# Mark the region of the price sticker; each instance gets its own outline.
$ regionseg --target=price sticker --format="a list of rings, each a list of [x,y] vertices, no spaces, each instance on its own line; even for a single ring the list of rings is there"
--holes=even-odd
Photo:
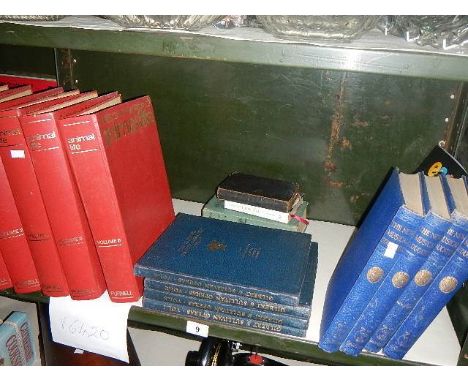
[[[23,150],[10,150],[11,158],[16,159],[20,158],[23,159],[25,158],[25,151]]]
[[[195,322],[189,321],[187,321],[186,332],[192,334],[204,337],[208,337],[209,330],[209,326]]]

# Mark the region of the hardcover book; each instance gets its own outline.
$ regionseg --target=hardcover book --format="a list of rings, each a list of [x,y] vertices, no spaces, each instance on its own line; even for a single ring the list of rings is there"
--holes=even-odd
[[[29,151],[20,125],[19,118],[27,107],[38,103],[78,94],[77,92],[69,93],[64,93],[62,89],[58,88],[34,94],[5,103],[9,104],[7,110],[0,110],[0,155],[3,161],[18,211],[38,274],[43,294],[56,297],[69,295],[68,287],[48,218],[44,205]],[[0,103],[0,109],[6,105]]]
[[[146,288],[144,292],[144,297],[154,301],[171,303],[181,305],[187,308],[203,309],[212,313],[217,313],[226,314],[239,317],[245,319],[251,319],[284,326],[307,330],[308,326],[308,320],[300,318],[262,311],[245,307],[209,301],[205,299],[174,293],[155,290]]]
[[[25,85],[27,86],[22,86],[10,89],[0,92],[0,104],[8,101],[32,94],[32,90],[30,85]]]
[[[218,186],[216,195],[220,199],[277,211],[285,213],[289,213],[295,204],[299,203],[301,199],[301,195],[299,192],[299,185],[296,183],[275,179],[240,173],[234,173],[229,176]]]
[[[139,276],[155,279],[159,275],[164,276],[164,281],[234,294],[274,303],[295,305],[299,303],[301,288],[306,272],[311,245],[311,235],[267,228],[182,214],[178,214],[173,222],[135,266],[135,273]]]
[[[441,176],[440,178],[444,187],[451,216],[451,225],[443,237],[437,244],[425,262],[398,299],[369,341],[365,348],[367,350],[376,352],[385,346],[391,337],[411,311],[437,275],[450,258],[466,236],[468,232],[468,197],[465,190],[463,179],[448,178]]]
[[[22,343],[20,333],[17,332],[13,326],[9,325],[4,322],[0,326],[0,366],[22,366],[26,364],[24,353],[22,347]]]
[[[450,216],[442,185],[439,177],[430,177],[424,176],[422,180],[423,199],[427,212],[422,223],[416,233],[415,237],[402,247],[403,251],[382,283],[362,313],[340,348],[344,353],[352,355],[358,355],[370,339],[373,334],[406,287],[408,283],[415,275],[436,245],[447,231],[450,225]]]
[[[0,291],[2,290],[11,288],[13,285],[4,261],[1,252],[0,253]]]
[[[97,92],[88,92],[61,100],[52,101],[28,107],[20,118],[22,128],[32,160],[45,207],[56,243],[69,288],[70,296],[74,299],[91,299],[99,297],[106,290],[106,285],[91,233],[85,213],[65,151],[60,139],[56,121],[68,113],[72,113],[92,105],[93,99],[97,97]],[[90,100],[86,105],[85,100]]]
[[[422,173],[416,174],[404,174],[394,169],[363,221],[361,225],[349,243],[335,269],[327,289],[320,331],[319,347],[325,351],[332,352],[337,351],[346,337],[389,271],[400,256],[402,247],[414,236],[423,219],[424,213],[421,195],[421,181]]]
[[[282,229],[290,231],[304,232],[307,226],[305,222],[308,202],[304,201],[299,205],[295,214],[298,218],[289,219],[289,223],[281,223],[276,221],[237,211],[224,208],[224,201],[219,199],[214,195],[205,205],[202,210],[202,216],[212,218],[260,226],[277,229]]]
[[[16,206],[9,184],[3,164],[0,157],[0,252],[1,252],[16,293],[28,293],[40,290],[40,284],[36,270]]]
[[[35,353],[34,346],[32,341],[32,337],[31,328],[27,314],[19,311],[15,311],[9,315],[7,319],[3,322],[2,326],[6,326],[11,328],[15,332],[18,343],[19,351],[22,355],[23,365],[33,365],[35,358]]]
[[[67,117],[59,122],[59,131],[72,168],[89,222],[106,281],[111,300],[115,302],[124,302],[137,301],[142,295],[142,278],[137,278],[133,273],[133,266],[175,218],[170,190],[151,100],[146,96],[122,103],[115,97],[102,105],[102,111],[95,107]]]
[[[316,273],[318,249],[318,244],[312,241],[311,246],[307,270],[302,284],[298,306],[295,306],[272,303],[267,301],[246,297],[241,297],[237,295],[189,286],[182,284],[176,284],[148,278],[145,279],[145,290],[150,289],[162,292],[173,293],[190,297],[194,297],[208,301],[212,303],[221,303],[253,309],[269,313],[279,314],[283,316],[292,316],[309,320],[311,312],[311,305],[314,287]]]
[[[408,316],[384,348],[383,351],[386,356],[396,359],[402,359],[429,325],[460,288],[468,278],[468,239],[465,238],[448,262],[434,280]]]
[[[224,325],[249,328],[256,330],[262,330],[267,332],[302,337],[306,335],[307,330],[290,327],[283,325],[266,322],[240,317],[233,315],[211,311],[200,308],[191,307],[169,302],[153,300],[143,297],[143,308],[152,310],[167,314],[180,316],[184,318],[189,318],[206,322],[213,322]]]

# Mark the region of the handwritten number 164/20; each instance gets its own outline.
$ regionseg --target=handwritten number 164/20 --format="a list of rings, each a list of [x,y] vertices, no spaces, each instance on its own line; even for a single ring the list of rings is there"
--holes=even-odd
[[[61,322],[62,329],[68,332],[73,335],[80,336],[88,338],[92,337],[100,340],[107,341],[109,338],[109,334],[106,330],[94,325],[90,325],[78,319],[71,319],[64,317]]]

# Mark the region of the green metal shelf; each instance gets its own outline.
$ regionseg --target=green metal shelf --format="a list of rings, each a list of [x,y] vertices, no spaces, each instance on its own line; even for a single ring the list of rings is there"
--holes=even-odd
[[[370,354],[363,354],[357,357],[348,356],[343,353],[327,353],[318,348],[317,343],[301,338],[269,333],[230,326],[221,325],[197,320],[197,322],[203,323],[209,326],[209,336],[229,340],[243,344],[257,347],[260,351],[280,356],[286,358],[316,363],[334,365],[398,366],[409,365],[424,365],[424,363],[393,360],[382,356]],[[135,306],[129,311],[128,323],[129,327],[139,327],[146,325],[150,330],[163,331],[170,330],[171,334],[183,337],[186,336],[187,319],[180,317],[159,313]],[[34,303],[48,303],[48,298],[40,293],[22,294],[17,294],[10,290],[0,292],[1,296]],[[193,339],[202,339],[194,336]]]
[[[393,36],[384,36],[380,31],[372,31],[362,38],[351,44],[316,44],[283,40],[276,38],[259,28],[235,28],[231,30],[218,30],[213,27],[207,28],[198,33],[184,32],[126,29],[96,18],[81,20],[75,16],[70,23],[61,22],[39,23],[35,25],[6,22],[0,22],[0,44],[73,49],[91,51],[112,52],[170,57],[282,66],[315,68],[449,80],[468,81],[468,53],[466,48],[456,51],[442,51],[432,48],[420,47]]]

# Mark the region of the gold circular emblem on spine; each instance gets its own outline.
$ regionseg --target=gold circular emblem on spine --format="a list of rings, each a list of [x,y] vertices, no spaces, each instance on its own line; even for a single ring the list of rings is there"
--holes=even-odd
[[[427,285],[432,279],[432,274],[430,271],[426,270],[420,270],[415,276],[414,280],[416,284],[416,285],[421,287]]]
[[[381,279],[384,273],[384,271],[379,267],[371,267],[367,273],[367,278],[369,282],[374,283],[379,282]]]
[[[409,279],[409,275],[407,273],[403,272],[398,272],[394,274],[392,278],[392,282],[393,286],[397,288],[401,288],[405,286],[407,283]]]
[[[458,283],[457,279],[451,276],[447,276],[442,279],[439,284],[439,289],[444,293],[449,293],[455,289]]]

